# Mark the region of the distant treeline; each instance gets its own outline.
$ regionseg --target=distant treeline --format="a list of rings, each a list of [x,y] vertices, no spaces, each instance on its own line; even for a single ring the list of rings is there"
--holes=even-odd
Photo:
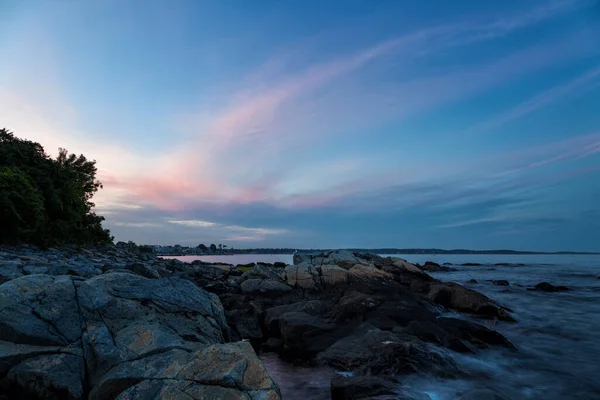
[[[109,230],[103,229],[101,224],[104,218],[95,214],[91,209],[95,206],[91,201],[92,196],[103,186],[97,179],[95,161],[89,161],[82,155],[76,156],[60,148],[57,159],[52,158],[46,154],[43,147],[38,143],[18,138],[6,129],[0,129],[0,244],[32,243],[43,246],[63,244],[100,244],[113,242]]]

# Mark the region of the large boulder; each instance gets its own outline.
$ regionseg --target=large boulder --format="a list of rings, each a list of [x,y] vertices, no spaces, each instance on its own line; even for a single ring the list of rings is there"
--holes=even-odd
[[[461,312],[465,312],[488,318],[494,318],[505,321],[510,321],[514,322],[516,320],[509,314],[510,310],[490,299],[485,295],[452,282],[444,283],[438,282],[430,285],[429,290],[426,296],[433,301],[447,308],[454,309]]]
[[[0,285],[0,391],[12,398],[64,398],[79,399],[87,397],[94,399],[115,398],[149,398],[159,393],[174,395],[182,388],[197,393],[204,393],[206,398],[240,398],[280,399],[279,392],[247,343],[223,345],[231,335],[218,297],[201,289],[188,280],[176,278],[150,279],[132,273],[115,271],[85,280],[72,276],[30,275],[15,279]],[[190,381],[194,381],[193,389],[188,388]]]
[[[456,377],[459,373],[459,369],[454,361],[431,346],[414,338],[388,331],[381,330],[367,324],[356,330],[353,334],[338,341],[317,356],[317,360],[330,366],[361,375],[395,375],[407,373],[430,373],[445,377]]]
[[[277,400],[281,398],[278,387],[269,377],[262,363],[257,357],[249,343],[245,342],[213,345],[193,352],[175,349],[159,354],[119,364],[104,375],[101,381],[90,393],[90,400],[116,398],[121,400],[147,398],[179,398],[184,394],[188,397],[202,399],[254,399]]]
[[[267,332],[270,336],[280,336],[280,321],[283,315],[290,312],[299,312],[307,314],[311,316],[319,316],[325,314],[330,308],[330,304],[324,301],[316,300],[309,301],[304,301],[291,304],[278,306],[267,309],[264,313],[264,322]]]

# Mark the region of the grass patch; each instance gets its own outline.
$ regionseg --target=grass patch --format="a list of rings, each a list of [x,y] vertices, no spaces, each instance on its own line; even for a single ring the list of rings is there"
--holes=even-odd
[[[252,268],[253,267],[241,266],[236,267],[241,271],[244,272],[250,271]]]

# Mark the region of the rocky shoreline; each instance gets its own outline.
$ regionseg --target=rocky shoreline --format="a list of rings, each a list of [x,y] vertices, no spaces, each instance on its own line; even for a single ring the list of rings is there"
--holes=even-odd
[[[270,377],[255,352],[272,351],[287,359],[329,366],[348,373],[331,381],[332,400],[359,399],[422,399],[423,394],[399,393],[398,378],[406,374],[421,374],[434,377],[457,378],[466,375],[452,358],[452,353],[475,353],[496,345],[514,350],[512,343],[495,331],[469,320],[444,316],[447,309],[490,320],[510,322],[514,320],[509,309],[482,294],[458,284],[439,281],[424,272],[444,268],[432,263],[419,267],[399,258],[335,251],[317,255],[294,255],[294,264],[232,266],[226,264],[186,263],[108,246],[82,249],[70,248],[42,250],[25,246],[0,249],[0,398],[88,399],[159,399],[168,398],[272,400],[282,398],[278,386]],[[489,398],[503,398],[498,393],[486,393]],[[464,398],[476,398],[467,391]]]

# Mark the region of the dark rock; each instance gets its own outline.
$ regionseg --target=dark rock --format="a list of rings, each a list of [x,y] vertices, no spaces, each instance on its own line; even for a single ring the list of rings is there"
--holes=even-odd
[[[480,266],[483,264],[477,263],[465,263],[461,264],[461,266]]]
[[[508,399],[499,394],[495,392],[490,390],[480,389],[475,389],[477,390],[472,390],[462,393],[458,395],[457,400],[506,400]]]
[[[480,293],[452,282],[448,283],[437,283],[431,285],[427,297],[437,303],[447,308],[454,309],[458,311],[471,313],[482,317],[495,318],[506,321],[516,321],[509,313],[509,309],[493,301],[486,296]]]
[[[307,356],[316,353],[325,349],[339,338],[327,335],[334,331],[336,327],[332,324],[321,318],[313,316],[303,312],[288,312],[280,316],[279,323],[281,336],[287,349],[291,353]]]
[[[514,345],[507,339],[499,333],[489,329],[481,325],[464,320],[453,318],[440,318],[435,321],[415,321],[411,322],[405,331],[425,341],[446,347],[454,351],[461,352],[473,352],[476,348],[483,349],[493,346],[503,346],[509,348],[514,349]]]
[[[398,383],[389,378],[388,379],[372,376],[360,376],[346,377],[339,375],[332,379],[331,384],[331,400],[355,400],[384,395],[398,395]]]
[[[126,268],[132,271],[141,276],[152,279],[158,279],[162,276],[152,267],[143,263],[134,263],[127,266]]]
[[[282,282],[271,279],[248,279],[241,283],[240,287],[243,293],[260,293],[266,295],[279,295],[291,291],[292,287]]]
[[[456,269],[445,266],[443,266],[437,263],[429,261],[426,261],[424,265],[420,267],[422,270],[430,272],[445,272],[456,271],[454,270]]]
[[[435,375],[446,377],[455,377],[459,372],[457,365],[452,359],[439,353],[432,347],[423,342],[388,331],[383,331],[365,324],[353,334],[338,341],[317,356],[317,360],[323,363],[346,371],[350,371],[359,374],[388,375],[396,375],[406,373],[431,373]]]
[[[537,284],[534,288],[528,288],[528,290],[542,291],[547,292],[552,292],[569,291],[568,287],[562,286],[555,286],[547,282],[542,282]]]
[[[286,263],[282,262],[276,262],[272,265],[276,268],[284,268],[288,265]]]
[[[22,262],[18,260],[14,260],[6,261],[0,260],[0,284],[11,280],[23,276]]]
[[[282,339],[278,338],[270,338],[263,344],[263,348],[270,350],[277,350],[281,349],[284,345],[284,341]]]
[[[474,279],[471,279],[465,283],[472,284],[476,284],[478,283],[477,280]]]
[[[506,280],[492,280],[492,282],[494,285],[501,286],[508,286],[510,285],[508,281]]]
[[[324,301],[316,300],[312,300],[310,301],[305,301],[287,305],[278,306],[267,309],[264,313],[264,324],[269,335],[270,336],[280,336],[280,320],[283,315],[290,312],[301,312],[313,316],[317,316],[325,314],[330,308],[330,304]]]

